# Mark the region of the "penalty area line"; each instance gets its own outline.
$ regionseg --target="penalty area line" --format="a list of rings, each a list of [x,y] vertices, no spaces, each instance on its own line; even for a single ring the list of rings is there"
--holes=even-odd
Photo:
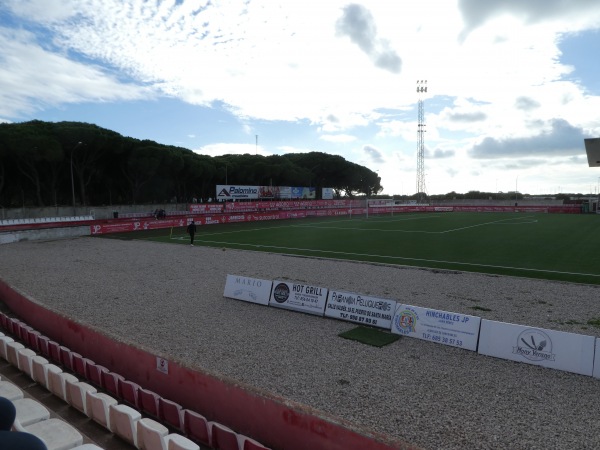
[[[203,239],[197,241],[210,244],[229,245],[233,245],[247,247],[304,252],[309,253],[316,253],[340,255],[366,257],[386,259],[396,260],[415,261],[428,263],[451,264],[462,266],[491,268],[498,269],[505,269],[519,271],[543,273],[569,275],[596,277],[600,277],[600,274],[595,274],[572,272],[527,268],[516,267],[485,264],[469,263],[453,261],[435,260],[420,258],[416,258],[397,256],[379,255],[351,252],[346,252],[330,250],[308,249],[256,244],[234,243],[223,241],[212,241]]]

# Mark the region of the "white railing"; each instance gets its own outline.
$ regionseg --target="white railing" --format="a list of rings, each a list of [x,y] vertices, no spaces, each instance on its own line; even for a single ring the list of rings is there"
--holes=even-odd
[[[33,224],[58,223],[87,221],[94,220],[94,216],[90,215],[84,216],[66,216],[56,217],[34,218],[12,219],[8,219],[0,220],[0,227],[5,226],[26,225]]]

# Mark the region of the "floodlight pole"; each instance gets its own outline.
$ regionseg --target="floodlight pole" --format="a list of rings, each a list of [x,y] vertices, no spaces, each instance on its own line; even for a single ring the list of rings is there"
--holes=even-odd
[[[425,183],[424,158],[424,134],[425,130],[424,107],[424,102],[422,96],[423,93],[427,93],[427,80],[417,80],[418,106],[418,131],[417,154],[417,203],[424,203],[425,198],[424,198],[426,190]]]

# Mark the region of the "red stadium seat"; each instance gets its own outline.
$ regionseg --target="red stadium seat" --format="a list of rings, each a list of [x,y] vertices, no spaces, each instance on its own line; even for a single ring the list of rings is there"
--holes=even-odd
[[[46,358],[50,357],[49,349],[49,345],[50,339],[45,336],[42,335],[38,336],[38,349],[40,354]]]
[[[138,404],[140,409],[151,417],[158,418],[159,415],[158,410],[158,401],[160,396],[154,392],[140,387],[138,391]]]
[[[8,317],[6,321],[5,329],[9,332],[8,333],[14,336],[15,334],[15,321],[18,320],[10,317]]]
[[[190,439],[204,446],[210,446],[210,430],[207,419],[200,414],[190,410],[186,409],[183,412],[184,434]]]
[[[102,377],[102,373],[108,372],[108,368],[96,364],[92,361],[86,359],[86,370],[87,378],[91,384],[103,389],[104,389]]]
[[[25,341],[28,347],[32,349],[33,351],[38,352],[39,352],[38,336],[39,338],[40,334],[41,333],[36,330],[31,329],[26,332],[26,337]]]
[[[65,368],[70,371],[73,371],[72,357],[71,350],[64,346],[60,346],[59,348],[60,360],[61,365]]]
[[[239,435],[238,434],[239,442],[239,449],[242,450],[270,450],[269,448],[264,446],[258,442],[252,439],[245,436]]]
[[[159,397],[158,402],[158,415],[160,420],[168,424],[174,428],[179,431],[183,431],[183,418],[182,409],[181,405],[169,400]]]
[[[24,341],[25,341],[27,331],[32,330],[32,328],[23,322],[19,321],[15,321],[14,326],[15,334],[19,340]]]
[[[53,341],[49,341],[48,343],[48,347],[49,357],[52,361],[52,362],[60,364],[61,363],[60,356],[60,346],[57,342]]]
[[[80,354],[74,352],[73,351],[71,355],[72,359],[72,363],[73,371],[77,374],[82,377],[87,378],[86,367],[86,359],[81,356]]]
[[[209,422],[209,428],[211,432],[211,447],[217,450],[239,450],[238,437],[237,433],[227,427],[216,422]]]
[[[124,380],[124,377],[114,372],[107,371],[101,373],[102,379],[102,383],[105,390],[112,396],[121,399],[122,395],[120,390],[119,383],[120,381]]]
[[[124,380],[119,380],[119,389],[121,393],[123,402],[137,409],[139,407],[138,396],[139,385],[131,381],[123,379]]]

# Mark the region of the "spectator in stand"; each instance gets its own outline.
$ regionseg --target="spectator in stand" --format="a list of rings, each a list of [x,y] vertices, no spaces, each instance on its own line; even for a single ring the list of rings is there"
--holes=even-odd
[[[16,409],[13,403],[4,397],[0,397],[0,449],[5,450],[47,450],[46,445],[37,437],[29,433],[14,431],[10,431],[16,419]]]

